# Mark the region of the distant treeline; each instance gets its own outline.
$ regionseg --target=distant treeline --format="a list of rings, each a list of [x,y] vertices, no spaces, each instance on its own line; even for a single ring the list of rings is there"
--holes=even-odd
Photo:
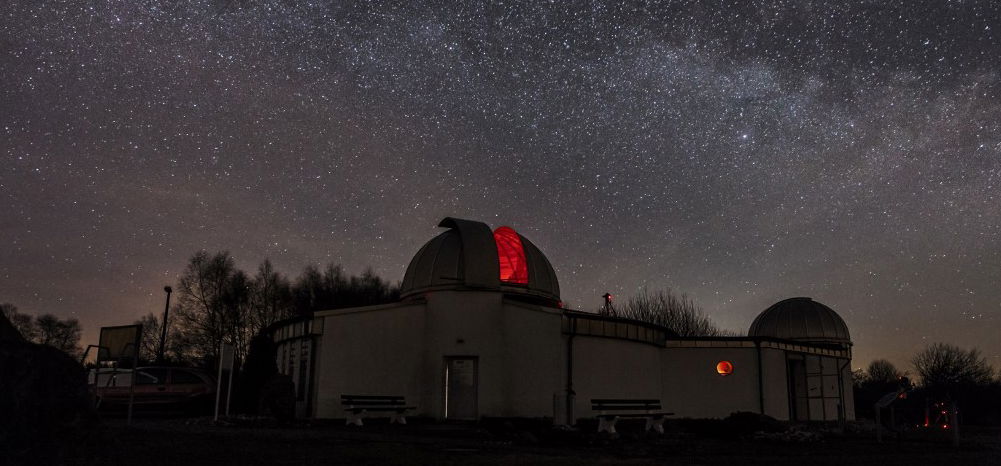
[[[399,300],[399,287],[380,278],[369,269],[359,275],[348,275],[340,265],[329,264],[323,269],[308,264],[294,281],[274,269],[270,261],[266,260],[259,265],[253,276],[237,268],[230,253],[225,251],[212,254],[200,250],[193,255],[174,289],[173,304],[169,315],[165,353],[166,362],[203,365],[216,360],[220,341],[234,345],[238,360],[242,361],[246,355],[251,338],[273,323],[296,316],[309,317],[314,311],[386,303]],[[156,360],[162,331],[162,314],[150,313],[140,319],[144,332],[141,360],[152,361]]]
[[[874,404],[884,396],[898,391],[906,393],[893,403],[897,424],[924,426],[926,419],[934,427],[945,423],[941,414],[952,403],[956,403],[959,409],[961,424],[986,425],[1001,425],[1001,378],[978,349],[964,349],[954,345],[934,342],[911,358],[914,374],[899,369],[885,359],[873,360],[865,370],[857,370],[853,373],[856,417],[872,419],[874,415]]]
[[[81,354],[80,341],[82,328],[78,320],[74,318],[61,319],[51,314],[45,314],[35,317],[29,314],[19,312],[15,305],[3,302],[0,306],[0,313],[9,320],[12,325],[25,340],[35,343],[51,346],[63,351],[72,356],[77,357]]]

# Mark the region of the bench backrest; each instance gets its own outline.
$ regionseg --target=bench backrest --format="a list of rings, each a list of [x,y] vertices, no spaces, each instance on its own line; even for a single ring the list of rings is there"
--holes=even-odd
[[[662,409],[661,403],[659,399],[591,399],[592,410],[597,411],[620,411],[643,410],[647,411],[654,410],[658,410]]]
[[[341,404],[347,406],[378,406],[382,407],[405,406],[405,396],[399,396],[364,395],[341,395]]]

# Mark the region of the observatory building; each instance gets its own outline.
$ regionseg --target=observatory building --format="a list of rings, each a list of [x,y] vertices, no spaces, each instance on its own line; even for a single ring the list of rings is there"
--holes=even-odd
[[[446,217],[439,225],[447,229],[421,247],[406,269],[399,303],[316,312],[312,319],[290,321],[273,327],[281,373],[291,375],[297,390],[299,416],[322,418],[346,418],[342,395],[389,395],[404,396],[414,415],[444,420],[474,420],[483,417],[550,418],[561,424],[593,416],[592,399],[656,399],[676,417],[721,418],[739,411],[762,413],[783,420],[835,421],[854,418],[850,365],[851,343],[846,323],[830,308],[809,298],[787,298],[760,312],[745,337],[680,337],[667,328],[639,321],[563,309],[558,280],[549,260],[532,242],[507,226],[492,230],[481,222]]]

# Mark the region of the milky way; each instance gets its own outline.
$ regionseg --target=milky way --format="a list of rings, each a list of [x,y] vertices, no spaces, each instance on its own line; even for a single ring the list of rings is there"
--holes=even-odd
[[[99,326],[127,323],[162,306],[162,285],[173,283],[192,252],[229,250],[247,271],[267,257],[293,277],[307,263],[339,262],[355,273],[369,266],[386,278],[399,281],[412,254],[435,233],[438,219],[454,216],[513,226],[543,249],[558,272],[565,301],[575,308],[595,309],[605,291],[623,295],[667,286],[692,295],[721,326],[743,331],[759,311],[783,297],[811,296],[838,310],[852,329],[857,366],[884,356],[906,367],[910,355],[933,340],[980,347],[996,366],[1001,361],[1001,74],[1001,6],[988,1],[890,2],[499,2],[483,5],[438,2],[162,1],[69,2],[14,0],[0,10],[0,157],[0,300],[15,303],[22,311],[80,317],[92,341]]]

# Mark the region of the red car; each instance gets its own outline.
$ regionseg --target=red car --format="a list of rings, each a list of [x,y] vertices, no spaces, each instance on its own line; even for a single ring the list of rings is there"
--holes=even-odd
[[[197,369],[164,367],[138,367],[135,372],[137,375],[134,392],[134,406],[161,406],[196,407],[213,406],[216,389],[216,381],[211,375]],[[132,370],[114,371],[105,369],[101,371],[94,390],[101,406],[124,405],[129,402]]]

